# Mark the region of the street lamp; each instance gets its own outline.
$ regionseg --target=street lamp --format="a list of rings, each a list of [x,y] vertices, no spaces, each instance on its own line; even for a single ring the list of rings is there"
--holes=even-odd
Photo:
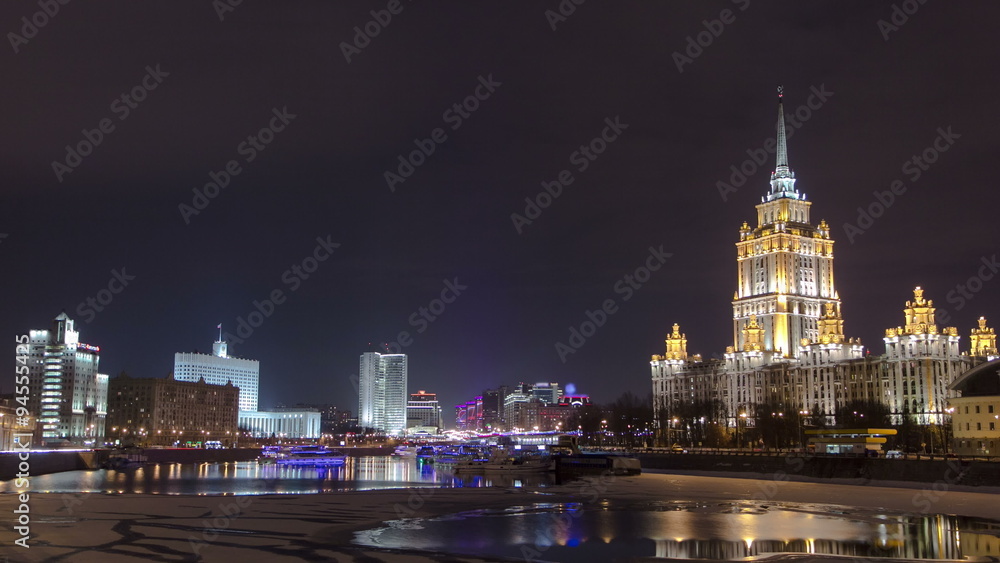
[[[807,416],[811,413],[807,410],[801,410],[798,412],[799,416],[797,419],[799,433],[800,443],[800,447],[803,452],[805,451],[805,442],[803,426],[802,420],[803,416]]]
[[[737,421],[737,438],[738,448],[742,451],[742,443],[740,440],[740,428],[741,424],[745,427],[746,419],[748,414],[741,412]],[[740,419],[744,422],[741,423]]]

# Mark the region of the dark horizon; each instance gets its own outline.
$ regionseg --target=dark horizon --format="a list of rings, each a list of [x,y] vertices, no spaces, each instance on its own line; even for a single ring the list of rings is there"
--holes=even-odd
[[[220,322],[229,334],[258,307],[271,313],[229,354],[261,361],[260,404],[332,403],[355,413],[358,357],[373,344],[396,342],[409,357],[409,392],[436,392],[450,427],[453,406],[500,385],[555,380],[605,405],[627,390],[644,398],[650,391],[649,355],[663,353],[663,339],[676,321],[687,336],[689,352],[717,357],[732,343],[732,297],[736,284],[736,243],[742,222],[751,224],[775,163],[764,142],[775,135],[776,87],[783,84],[786,114],[797,115],[788,138],[789,163],[812,206],[812,224],[830,223],[846,336],[860,338],[870,354],[882,354],[884,329],[903,324],[902,307],[920,285],[962,336],[962,351],[980,315],[1000,326],[1000,295],[995,286],[998,191],[992,188],[997,76],[981,70],[996,50],[990,31],[998,6],[981,1],[973,19],[963,5],[924,3],[901,24],[893,3],[649,3],[583,4],[561,19],[545,14],[560,4],[403,2],[367,43],[356,38],[391,2],[241,4],[219,15],[211,4],[117,2],[63,5],[25,43],[10,39],[40,7],[21,0],[0,5],[7,87],[0,91],[5,194],[0,241],[7,334],[46,328],[62,310],[75,320],[83,342],[101,347],[101,373],[165,377],[177,352],[210,351]],[[604,324],[572,354],[556,347],[611,300]],[[859,209],[881,200],[885,212],[858,227]],[[85,302],[126,282],[101,312]],[[628,281],[642,265],[661,263],[644,283]],[[75,158],[66,149],[86,141],[93,151]],[[958,286],[972,279],[979,290],[962,297]],[[925,165],[923,153],[937,142],[937,159]],[[745,184],[734,171],[749,161]]]

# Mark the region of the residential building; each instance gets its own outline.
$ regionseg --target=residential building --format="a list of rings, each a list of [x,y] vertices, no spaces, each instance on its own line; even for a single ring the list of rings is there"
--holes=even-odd
[[[177,380],[171,375],[161,378],[133,378],[124,373],[110,380],[108,405],[108,440],[114,443],[173,446],[204,444],[208,441],[220,441],[226,446],[235,445],[238,437],[237,421],[240,390],[229,381],[222,385],[207,383],[204,379],[194,382]]]
[[[950,397],[948,410],[951,414],[953,440],[951,449],[959,455],[1000,456],[1000,360],[993,359],[966,372],[951,384],[950,389],[962,393],[960,397]]]

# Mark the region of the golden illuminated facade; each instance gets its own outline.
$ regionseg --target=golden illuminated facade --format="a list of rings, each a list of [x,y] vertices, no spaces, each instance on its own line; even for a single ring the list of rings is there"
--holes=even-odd
[[[973,329],[970,336],[971,346],[970,355],[985,357],[989,360],[993,360],[998,358],[998,353],[996,343],[996,335],[994,329],[986,327],[986,321],[985,317],[980,317],[978,321],[978,329]]]
[[[770,178],[771,189],[757,206],[757,227],[752,229],[744,221],[737,244],[738,281],[733,303],[734,335],[734,352],[746,351],[746,328],[753,316],[763,331],[759,351],[769,351],[784,357],[797,357],[802,339],[817,340],[819,336],[817,322],[827,304],[833,304],[839,311],[839,299],[834,287],[833,264],[833,242],[828,224],[824,221],[814,227],[810,221],[810,202],[795,187],[795,176],[788,164],[783,108],[779,89],[776,167]]]
[[[733,346],[728,346],[723,359],[704,360],[687,354],[687,339],[676,323],[665,341],[666,354],[652,356],[651,364],[654,404],[658,420],[667,420],[676,405],[712,403],[721,407],[723,422],[732,427],[756,405],[769,404],[792,413],[804,411],[827,416],[830,423],[837,407],[853,400],[878,401],[888,406],[897,424],[908,413],[920,424],[939,423],[944,419],[947,400],[957,394],[947,387],[967,369],[997,355],[996,335],[983,318],[972,334],[972,351],[964,356],[959,350],[959,335],[955,327],[937,328],[933,301],[925,299],[920,286],[904,307],[904,326],[886,330],[884,356],[867,356],[859,339],[845,337],[840,299],[833,283],[833,243],[825,220],[813,227],[809,215],[811,203],[795,189],[794,174],[788,165],[780,95],[776,165],[770,181],[770,190],[757,207],[758,225],[753,230],[744,222],[737,245],[738,284],[733,303]]]

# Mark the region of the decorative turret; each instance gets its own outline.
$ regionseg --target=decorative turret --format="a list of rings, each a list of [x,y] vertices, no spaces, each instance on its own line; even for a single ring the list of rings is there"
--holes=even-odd
[[[744,341],[743,351],[750,352],[758,352],[763,351],[764,347],[763,342],[763,330],[758,323],[756,314],[752,314],[747,324],[743,329],[743,343]]]
[[[996,343],[996,335],[994,329],[986,326],[986,318],[981,316],[978,320],[978,329],[972,329],[970,338],[971,346],[970,355],[986,357],[991,360],[996,358],[998,354]]]
[[[671,334],[665,339],[666,349],[666,353],[664,359],[669,360],[687,360],[688,356],[686,348],[687,341],[686,336],[679,331],[679,324],[675,323]]]
[[[887,329],[885,333],[886,353],[889,358],[905,358],[931,356],[953,357],[959,355],[958,348],[959,338],[957,328],[953,327],[939,328],[936,323],[934,302],[924,298],[924,290],[918,286],[914,290],[914,299],[906,301],[904,312],[905,326]]]
[[[817,321],[819,336],[819,342],[823,344],[839,344],[844,342],[844,337],[843,326],[844,322],[835,304],[828,301],[825,305],[825,312]]]

